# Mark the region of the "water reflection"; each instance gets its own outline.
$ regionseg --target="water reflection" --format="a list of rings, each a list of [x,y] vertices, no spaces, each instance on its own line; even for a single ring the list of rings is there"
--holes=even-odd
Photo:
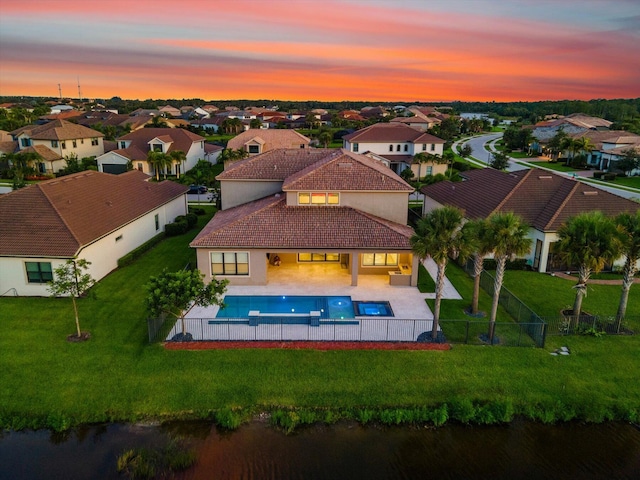
[[[205,422],[174,422],[158,426],[115,425],[87,426],[63,435],[53,435],[48,432],[10,432],[0,436],[0,479],[120,479],[116,471],[116,457],[125,449],[138,447],[161,448],[172,439],[179,438],[199,452],[196,466],[176,477],[184,479],[355,479],[471,478],[511,479],[515,478],[582,479],[638,478],[640,470],[640,430],[630,425],[617,424],[589,425],[569,424],[556,427],[517,421],[507,426],[475,427],[452,425],[437,429],[360,427],[354,424],[309,427],[287,436],[263,423],[248,424],[235,432],[221,432]]]

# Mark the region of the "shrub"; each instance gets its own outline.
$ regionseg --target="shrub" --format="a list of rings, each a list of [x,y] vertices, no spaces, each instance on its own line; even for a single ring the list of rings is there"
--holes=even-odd
[[[603,171],[594,171],[593,174],[593,178],[598,179],[599,179],[606,173]]]
[[[205,215],[205,213],[206,213],[204,209],[199,207],[190,207],[190,212],[194,213],[195,215],[200,216]]]
[[[173,236],[177,236],[186,233],[188,229],[188,225],[186,221],[176,222],[165,225],[165,235],[169,237]]]
[[[452,168],[460,172],[463,172],[468,170],[471,168],[468,163],[464,162],[457,161],[453,163]]]
[[[460,422],[469,424],[468,423],[474,419],[476,414],[476,409],[472,402],[468,398],[464,398],[459,400],[455,400],[451,402],[449,407],[450,417]]]
[[[606,173],[602,175],[602,179],[606,181],[611,181],[615,180],[616,176],[616,174],[614,173]]]
[[[149,250],[160,242],[164,238],[164,234],[159,234],[143,244],[122,257],[118,259],[117,263],[118,267],[122,267],[130,264],[144,253]]]
[[[186,221],[189,229],[190,229],[196,226],[198,221],[197,215],[194,213],[188,213],[186,216]]]

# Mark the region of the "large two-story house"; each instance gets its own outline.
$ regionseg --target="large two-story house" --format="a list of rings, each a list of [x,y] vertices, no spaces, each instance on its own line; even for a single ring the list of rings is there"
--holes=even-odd
[[[274,149],[283,148],[309,148],[310,139],[294,130],[286,129],[250,129],[239,134],[228,141],[227,148],[234,150],[240,149],[245,151],[250,155],[257,155]]]
[[[110,173],[120,173],[125,172],[130,161],[133,168],[153,176],[156,172],[154,166],[147,161],[148,152],[154,151],[169,154],[175,151],[182,151],[186,156],[186,160],[175,162],[166,169],[167,174],[179,176],[194,167],[199,159],[206,159],[207,153],[205,149],[205,138],[201,136],[180,128],[144,128],[127,134],[116,139],[117,149],[107,153],[97,158],[98,167],[99,171]],[[161,172],[165,172],[164,167]]]
[[[351,152],[364,154],[383,162],[398,174],[407,168],[411,168],[415,176],[420,178],[446,172],[447,166],[437,161],[419,161],[414,157],[420,153],[427,156],[442,157],[445,141],[428,133],[421,129],[400,123],[378,123],[354,132],[343,137],[343,147]]]
[[[274,258],[278,258],[278,265],[290,263],[302,266],[320,263],[348,272],[355,287],[361,275],[390,275],[390,271],[401,271],[406,285],[417,285],[418,258],[411,252],[410,238],[414,231],[407,225],[408,197],[414,189],[388,168],[374,159],[342,149],[296,149],[274,149],[264,154],[238,161],[217,177],[221,185],[221,209],[190,245],[197,250],[197,265],[208,282],[212,277],[229,279],[232,285],[266,285],[274,268]]]
[[[95,130],[64,120],[55,120],[43,125],[29,125],[10,132],[17,144],[20,152],[35,152],[41,157],[37,164],[37,170],[41,173],[54,173],[66,167],[66,158],[76,155],[79,160],[86,157],[95,157],[104,154],[103,134]]]

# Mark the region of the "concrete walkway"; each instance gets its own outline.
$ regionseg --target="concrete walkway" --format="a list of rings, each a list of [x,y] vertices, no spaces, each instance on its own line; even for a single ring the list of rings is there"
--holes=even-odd
[[[449,279],[445,277],[443,293],[442,299],[452,299],[459,300],[463,298],[457,291]],[[429,258],[425,260],[424,259],[423,264],[428,272],[435,282],[437,278],[437,266],[433,259]],[[435,298],[435,292],[433,293],[425,294],[425,298],[431,299]]]

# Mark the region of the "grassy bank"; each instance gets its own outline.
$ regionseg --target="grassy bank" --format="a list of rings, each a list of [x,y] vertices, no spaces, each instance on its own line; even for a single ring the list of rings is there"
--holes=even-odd
[[[84,298],[79,301],[81,327],[93,335],[87,343],[68,343],[65,337],[75,329],[70,299],[0,297],[0,426],[7,428],[63,428],[80,423],[176,418],[199,418],[244,416],[258,411],[315,412],[376,419],[419,418],[419,412],[441,411],[447,403],[447,417],[456,419],[455,406],[473,406],[479,418],[487,418],[481,409],[508,408],[508,413],[548,418],[579,418],[597,421],[612,418],[635,419],[640,406],[640,385],[637,381],[638,337],[551,337],[548,349],[457,346],[448,351],[341,351],[269,350],[167,351],[160,345],[148,345],[142,289],[150,277],[163,269],[178,270],[196,257],[186,246],[196,231],[165,240],[129,266],[112,273],[95,287],[96,298]],[[456,269],[448,270],[452,279],[466,297],[470,282]],[[565,357],[550,356],[548,350],[568,344],[573,354]],[[443,301],[443,312],[458,311],[464,301]],[[557,288],[570,290],[571,281]],[[546,291],[539,291],[540,296],[548,299]],[[535,287],[522,286],[534,292]]]

